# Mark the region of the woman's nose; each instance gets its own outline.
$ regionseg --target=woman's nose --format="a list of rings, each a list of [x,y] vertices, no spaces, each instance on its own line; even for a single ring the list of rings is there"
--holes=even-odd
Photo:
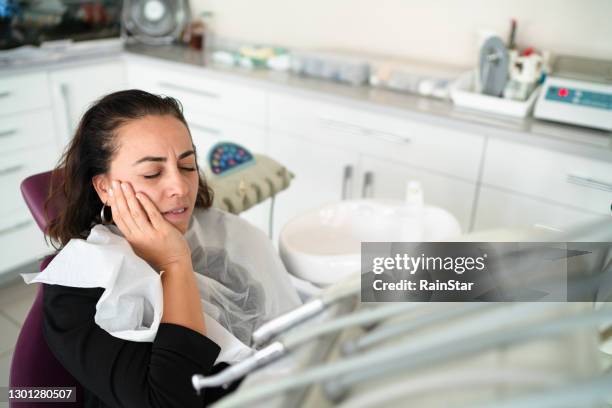
[[[187,181],[181,174],[178,168],[176,171],[172,172],[169,176],[167,187],[169,193],[171,197],[176,195],[180,196],[184,196],[188,194],[189,190],[189,185]]]

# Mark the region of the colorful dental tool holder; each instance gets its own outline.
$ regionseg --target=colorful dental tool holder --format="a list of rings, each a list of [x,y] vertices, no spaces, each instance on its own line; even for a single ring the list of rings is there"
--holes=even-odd
[[[208,151],[205,174],[208,182],[214,193],[213,206],[235,214],[245,211],[255,205],[275,195],[288,187],[293,176],[283,165],[264,155],[254,154],[244,147],[232,142],[219,142]]]

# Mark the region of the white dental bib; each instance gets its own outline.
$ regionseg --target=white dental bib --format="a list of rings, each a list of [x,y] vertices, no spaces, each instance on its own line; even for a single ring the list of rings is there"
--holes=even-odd
[[[249,346],[252,332],[263,323],[297,306],[301,303],[283,265],[266,235],[240,217],[212,208],[204,210],[196,208],[185,236],[191,250],[192,260],[204,313],[208,337],[222,348],[216,362],[236,363],[251,354],[252,350]],[[76,287],[105,289],[96,306],[95,323],[113,336],[129,341],[152,342],[156,336],[163,310],[163,300],[160,276],[149,264],[134,253],[129,243],[115,226],[95,225],[86,240],[73,239],[62,249],[41,273],[22,274],[26,283],[42,283]]]

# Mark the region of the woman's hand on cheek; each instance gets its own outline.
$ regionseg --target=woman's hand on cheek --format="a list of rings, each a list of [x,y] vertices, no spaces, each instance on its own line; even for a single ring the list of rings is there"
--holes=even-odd
[[[191,262],[191,256],[189,247],[182,233],[174,226],[166,220],[146,194],[140,192],[135,194],[131,185],[126,182],[113,181],[113,186],[109,193],[113,219],[132,247],[136,254],[159,270],[165,270],[169,265],[184,262]]]

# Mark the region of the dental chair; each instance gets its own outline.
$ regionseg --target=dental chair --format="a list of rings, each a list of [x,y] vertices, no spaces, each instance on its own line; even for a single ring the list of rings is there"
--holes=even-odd
[[[43,286],[39,285],[36,297],[25,320],[16,343],[11,365],[9,377],[9,387],[76,387],[76,402],[69,402],[56,403],[28,402],[10,403],[10,408],[29,408],[61,406],[66,405],[75,408],[83,407],[83,400],[82,387],[78,382],[61,364],[52,353],[44,339],[43,330]],[[36,222],[43,232],[47,230],[47,225],[44,214],[44,205],[52,179],[52,171],[29,176],[21,184],[22,195]],[[52,218],[56,216],[63,203],[63,197],[58,197],[51,204],[49,208],[49,216]],[[54,256],[53,254],[44,258],[40,265],[40,271],[44,270]]]
[[[262,155],[253,155],[241,146],[230,143],[221,143],[212,147],[209,159],[211,169],[214,170],[214,154],[218,149],[239,153],[244,149],[249,160],[237,160],[241,165],[230,168],[218,168],[213,172],[208,170],[207,179],[215,192],[215,200],[213,206],[235,214],[240,213],[287,188],[293,176],[288,170],[274,160]],[[54,356],[47,345],[43,333],[43,286],[40,285],[34,302],[24,322],[16,344],[11,365],[9,381],[10,387],[76,387],[77,402],[67,403],[56,403],[55,406],[67,404],[72,408],[79,408],[83,406],[82,386],[78,382],[61,364]],[[22,195],[37,224],[44,234],[48,228],[44,211],[44,205],[52,183],[60,183],[63,176],[59,174],[52,181],[52,172],[48,171],[28,177],[21,184]],[[50,218],[54,218],[65,203],[65,197],[55,197],[48,209]],[[11,403],[10,407],[21,408],[49,407],[53,403],[21,402],[17,404]],[[56,254],[52,254],[44,258],[40,265],[40,271],[44,270]],[[300,296],[305,297],[304,293],[298,289]]]

